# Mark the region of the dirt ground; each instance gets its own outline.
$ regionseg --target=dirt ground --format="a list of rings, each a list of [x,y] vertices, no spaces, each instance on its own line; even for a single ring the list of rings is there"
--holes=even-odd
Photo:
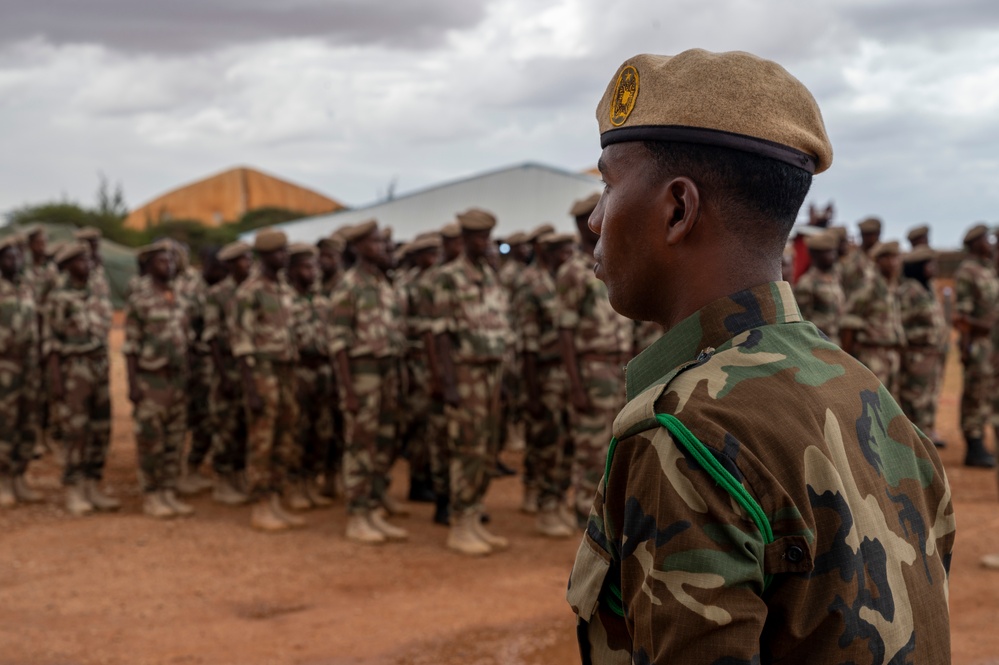
[[[114,432],[107,476],[109,489],[125,503],[121,513],[73,519],[62,510],[57,468],[49,457],[31,466],[30,481],[49,495],[47,503],[0,513],[0,665],[16,664],[253,664],[528,664],[578,663],[571,612],[564,601],[564,590],[578,541],[552,542],[532,535],[532,520],[518,512],[521,488],[516,477],[495,481],[487,501],[496,531],[512,540],[510,551],[483,559],[465,559],[444,549],[445,529],[431,524],[429,505],[412,505],[412,516],[396,521],[411,531],[410,543],[372,548],[348,543],[342,536],[346,518],[341,504],[308,515],[309,528],[275,536],[250,531],[247,508],[220,507],[204,496],[194,499],[196,517],[160,523],[141,516],[130,415],[120,354],[113,353]],[[950,359],[939,421],[941,432],[951,445],[941,452],[952,483],[958,520],[958,537],[951,578],[953,663],[970,665],[999,664],[999,636],[994,619],[999,603],[999,573],[979,568],[979,556],[999,550],[999,515],[995,473],[963,468],[956,413],[960,376],[954,357]],[[400,467],[392,488],[399,499],[406,485]],[[519,455],[505,452],[508,463],[519,464]]]

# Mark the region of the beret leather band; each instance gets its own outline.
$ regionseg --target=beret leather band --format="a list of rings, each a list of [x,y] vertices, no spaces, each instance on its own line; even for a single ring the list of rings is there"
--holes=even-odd
[[[676,142],[709,145],[755,154],[782,162],[814,174],[816,167],[816,159],[812,156],[785,145],[764,139],[718,130],[677,125],[641,125],[643,126],[623,127],[608,130],[600,135],[601,148],[619,142],[652,141]]]

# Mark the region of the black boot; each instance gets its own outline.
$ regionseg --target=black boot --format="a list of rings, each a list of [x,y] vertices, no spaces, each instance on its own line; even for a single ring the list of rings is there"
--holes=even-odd
[[[990,468],[995,467],[996,463],[995,457],[988,452],[981,437],[967,437],[967,449],[964,464],[969,467]]]
[[[436,497],[430,487],[430,483],[426,481],[416,479],[411,476],[408,499],[410,502],[427,503],[435,503]]]
[[[435,498],[436,508],[433,518],[433,522],[438,525],[449,526],[450,522],[449,496],[445,496],[437,495]]]

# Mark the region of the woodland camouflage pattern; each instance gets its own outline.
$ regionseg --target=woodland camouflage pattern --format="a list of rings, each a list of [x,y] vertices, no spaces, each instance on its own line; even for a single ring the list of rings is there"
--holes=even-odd
[[[912,426],[876,377],[801,319],[788,283],[771,283],[715,301],[678,325],[628,366],[628,404],[614,423],[615,439],[570,580],[567,598],[577,616],[583,661],[597,663],[899,663],[942,664],[950,662],[947,588],[955,525],[949,485],[932,443]],[[731,481],[731,495],[716,479]]]
[[[294,464],[291,471],[292,475],[302,479],[313,478],[322,473],[328,451],[334,436],[332,405],[335,398],[332,367],[330,363],[328,327],[330,314],[330,300],[317,290],[313,292],[295,292],[292,303],[292,317],[300,361],[296,367],[297,395],[299,406],[298,447],[299,458]]]
[[[902,324],[897,295],[897,283],[890,283],[876,271],[867,282],[849,296],[841,328],[856,330],[855,357],[873,372],[893,396],[898,396],[901,361],[900,350],[905,344],[905,333]]]
[[[14,283],[0,276],[0,420],[3,424],[0,428],[0,475],[21,475],[32,455],[35,406],[40,378],[38,360],[38,316],[30,285],[23,282]]]
[[[797,304],[804,318],[813,323],[834,343],[839,342],[840,324],[845,308],[845,298],[838,274],[834,271],[823,273],[812,265],[800,278],[793,288]]]
[[[872,280],[877,270],[874,262],[862,247],[858,247],[842,258],[838,266],[839,273],[844,296],[848,299],[857,291]]]
[[[967,348],[960,350],[964,366],[963,385],[961,401],[961,427],[966,438],[981,438],[992,417],[991,401],[993,397],[994,385],[993,355],[994,351],[993,341],[990,335],[972,332]],[[999,280],[990,262],[970,256],[962,262],[955,274],[955,313],[981,320],[992,320],[999,302]]]
[[[931,291],[915,279],[905,279],[900,283],[897,293],[907,344],[903,350],[900,389],[900,405],[904,413],[922,432],[929,434],[933,431],[937,406],[937,385],[940,379],[939,366],[947,345],[949,330],[942,306]]]
[[[212,462],[213,469],[220,474],[227,474],[245,468],[245,450],[246,424],[241,371],[231,352],[228,333],[229,323],[233,316],[237,284],[230,275],[209,288],[206,296],[204,340],[208,344],[217,343],[220,348],[225,375],[228,380],[229,394],[222,392],[222,378],[215,373],[212,374],[211,402],[212,415],[216,425],[213,447]]]

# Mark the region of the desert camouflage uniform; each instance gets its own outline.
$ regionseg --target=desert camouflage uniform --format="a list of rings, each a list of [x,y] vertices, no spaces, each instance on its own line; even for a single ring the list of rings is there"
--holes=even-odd
[[[89,281],[92,290],[100,297],[111,299],[111,288],[106,269],[103,262],[92,265]]]
[[[292,315],[294,334],[298,349],[299,361],[295,368],[299,409],[299,419],[296,451],[297,459],[293,460],[291,475],[297,480],[313,480],[325,472],[329,449],[333,440],[333,404],[336,394],[333,383],[333,372],[329,354],[329,339],[330,301],[317,290],[301,293],[295,290],[292,301]]]
[[[844,292],[840,282],[840,278],[836,271],[824,273],[813,265],[802,275],[794,286],[794,292],[797,304],[802,315],[806,320],[810,321],[834,343],[838,345],[840,341],[840,326],[846,303]]]
[[[42,353],[45,358],[54,353],[58,358],[64,390],[64,399],[52,405],[53,416],[66,450],[66,464],[63,476],[64,484],[71,485],[85,479],[101,480],[110,442],[111,408],[109,384],[108,336],[111,328],[113,311],[110,300],[94,289],[92,280],[83,286],[74,285],[68,274],[63,274],[50,292],[45,307],[42,332]]]
[[[0,276],[0,424],[0,475],[13,476],[23,475],[32,456],[34,443],[33,428],[36,424],[35,401],[38,397],[40,380],[38,314],[30,285],[24,281],[12,282]]]
[[[496,461],[493,447],[498,438],[502,362],[507,352],[511,334],[506,308],[506,295],[493,270],[483,262],[474,263],[464,255],[440,268],[435,277],[433,289],[434,312],[433,331],[435,335],[447,334],[451,345],[455,384],[461,403],[456,407],[444,406],[450,457],[451,511],[453,517],[466,517],[482,511],[484,499]]]
[[[856,247],[851,252],[841,259],[837,266],[844,296],[848,301],[854,293],[874,279],[877,269],[875,263],[861,247]]]
[[[36,386],[35,394],[31,396],[35,411],[35,418],[37,425],[44,429],[48,428],[51,423],[50,411],[52,407],[50,403],[49,394],[47,387],[48,378],[44,366],[44,358],[41,354],[41,327],[48,295],[61,279],[57,268],[51,261],[43,264],[34,264],[26,268],[23,277],[25,283],[31,287],[38,316],[38,341],[39,347],[37,354],[43,365]]]
[[[429,396],[428,413],[425,438],[427,443],[432,487],[434,494],[440,497],[450,496],[450,456],[444,403],[440,395],[436,395],[431,392]],[[410,288],[413,306],[416,313],[418,330],[422,334],[435,331],[436,312],[434,308],[434,290],[437,277],[442,265],[434,265],[415,279]]]
[[[144,277],[130,295],[125,309],[125,339],[122,349],[124,355],[136,357],[136,379],[142,395],[133,413],[138,454],[140,484],[146,493],[174,489],[179,475],[187,424],[189,373],[189,351],[193,338],[187,302],[172,283],[166,290],[160,290],[149,277]]]
[[[426,278],[433,268],[421,271],[414,269],[398,287],[403,295],[403,313],[405,325],[407,379],[405,389],[404,422],[402,439],[406,442],[413,480],[433,486],[433,477],[429,436],[432,405],[430,367],[423,336],[428,327],[423,317],[422,304],[426,287]]]
[[[587,414],[570,408],[570,433],[574,447],[574,459],[572,467],[572,484],[575,494],[574,500],[577,513],[584,514],[588,510],[601,475],[614,417],[624,403],[623,365],[631,356],[633,322],[613,311],[608,298],[606,285],[594,276],[591,256],[579,251],[558,270],[556,282],[559,304],[559,327],[572,332],[580,379],[593,409]]]
[[[211,389],[211,410],[216,429],[212,448],[212,466],[214,471],[221,476],[244,470],[246,465],[246,414],[241,372],[237,360],[233,357],[230,343],[229,330],[234,311],[237,284],[230,275],[208,289],[205,306],[203,340],[208,344],[214,342],[219,345],[223,363],[225,377],[228,381],[229,394],[224,394],[222,377],[213,371]]]
[[[332,303],[330,355],[334,357],[342,350],[348,354],[353,389],[361,408],[354,414],[344,409],[344,440],[343,477],[348,513],[353,514],[366,514],[380,505],[388,487],[388,473],[398,451],[397,440],[398,429],[397,414],[400,392],[400,364],[405,342],[400,300],[389,281],[380,272],[376,274],[362,265],[357,265],[348,270],[334,292]],[[342,389],[341,395],[345,400],[346,392]]]
[[[854,356],[872,371],[896,399],[899,394],[899,375],[901,364],[901,350],[905,345],[905,333],[903,329],[897,293],[898,284],[890,284],[877,272],[871,280],[850,296],[847,302],[841,328],[856,330]]]
[[[715,301],[671,329],[664,338],[628,365],[628,403],[615,422],[612,446],[566,595],[576,615],[584,663],[910,663],[941,665],[950,661],[947,589],[955,526],[949,485],[933,445],[912,426],[877,378],[802,320],[788,283],[770,283]]]
[[[322,276],[319,285],[319,290],[322,295],[328,299],[332,297],[332,295],[343,276],[343,271],[339,271],[328,277]]]
[[[936,385],[939,379],[938,365],[947,343],[948,330],[942,306],[932,291],[913,279],[905,279],[899,284],[898,295],[903,326],[905,330],[907,344],[902,353],[902,360],[900,388],[900,405],[908,418],[927,436],[933,432],[937,406],[936,401]]]
[[[187,458],[188,471],[198,469],[212,449],[214,436],[218,429],[211,410],[211,396],[214,367],[210,346],[204,336],[206,303],[208,286],[200,272],[190,267],[175,279],[175,291],[186,300],[193,339],[190,358],[191,362],[188,392],[188,428],[191,433],[191,442]]]
[[[258,499],[268,494],[281,493],[285,487],[289,470],[294,461],[299,413],[296,393],[295,364],[297,360],[297,348],[292,329],[292,310],[293,290],[282,275],[272,282],[258,273],[249,276],[236,290],[234,314],[229,322],[230,340],[233,356],[238,359],[245,358],[251,369],[252,379],[263,406],[259,413],[254,413],[246,404],[247,432],[247,479],[251,495]]]
[[[538,490],[538,507],[543,511],[553,510],[561,504],[570,483],[572,455],[567,429],[568,419],[568,380],[561,358],[559,346],[559,314],[555,280],[548,270],[539,268],[523,272],[525,278],[516,292],[511,309],[514,329],[519,332],[518,351],[522,357],[527,354],[535,354],[539,398],[542,409],[539,417],[532,416],[529,409],[525,411],[526,439],[524,484],[526,488]]]
[[[515,339],[509,350],[503,366],[503,392],[501,421],[499,435],[503,436],[507,431],[508,425],[523,422],[529,417],[525,412],[525,390],[522,373],[522,351]],[[517,314],[513,305],[522,289],[530,286],[529,276],[538,270],[538,260],[526,265],[512,258],[505,263],[497,274],[499,282],[503,287],[510,305],[509,309],[511,329],[516,331]],[[534,471],[526,466],[530,463],[525,456],[525,484],[533,484],[529,479]]]
[[[966,438],[982,438],[985,428],[993,418],[991,403],[994,397],[993,341],[990,334],[972,332],[969,340],[962,352],[964,367],[963,387],[961,401],[961,428]],[[992,265],[989,261],[971,257],[962,262],[955,274],[955,310],[957,314],[979,319],[993,319],[999,306],[999,280]]]

